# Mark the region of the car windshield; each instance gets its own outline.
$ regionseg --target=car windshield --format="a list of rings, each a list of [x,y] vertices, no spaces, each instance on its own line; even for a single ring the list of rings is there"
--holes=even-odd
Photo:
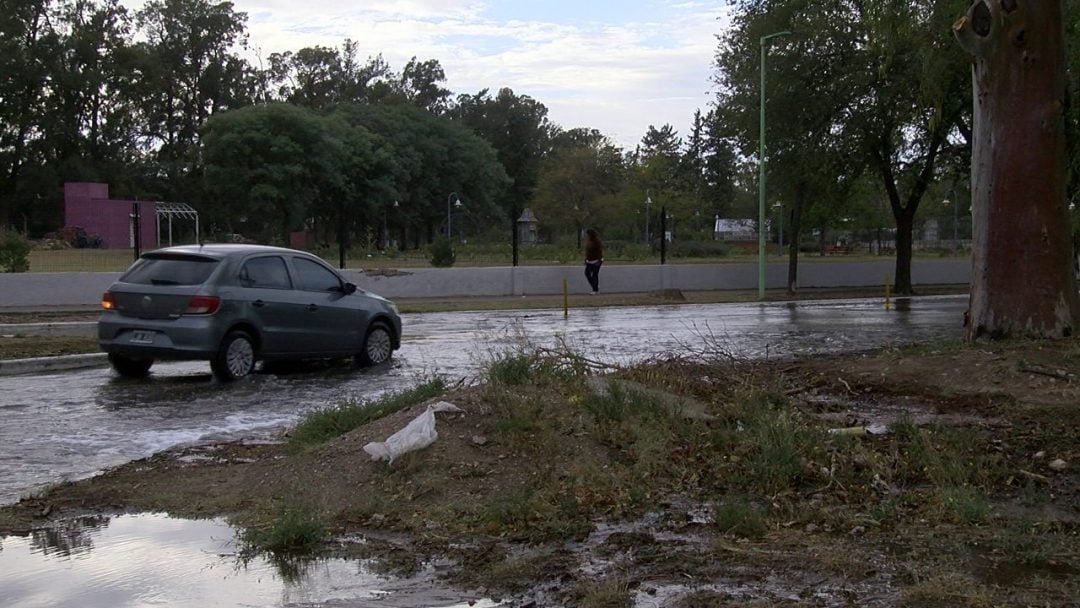
[[[138,284],[165,285],[198,285],[204,283],[217,266],[219,260],[200,256],[168,255],[149,255],[142,258],[121,277],[121,281]]]

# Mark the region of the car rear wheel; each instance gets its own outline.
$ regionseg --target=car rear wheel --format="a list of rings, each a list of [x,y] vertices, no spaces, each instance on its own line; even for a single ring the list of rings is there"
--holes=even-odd
[[[220,380],[228,382],[237,380],[248,375],[253,371],[255,364],[255,350],[253,340],[245,331],[233,331],[226,335],[222,342],[217,354],[211,362],[211,368],[215,376]]]
[[[144,359],[132,358],[117,354],[109,354],[108,359],[114,370],[123,377],[135,378],[139,378],[147,376],[153,363],[153,359]]]
[[[366,334],[361,352],[355,356],[357,364],[364,367],[377,365],[385,362],[390,359],[393,349],[393,345],[391,331],[385,323],[376,321],[369,328]]]

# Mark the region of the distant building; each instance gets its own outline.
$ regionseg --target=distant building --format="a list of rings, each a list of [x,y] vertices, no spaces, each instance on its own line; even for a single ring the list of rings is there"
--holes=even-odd
[[[518,236],[519,244],[524,245],[532,245],[538,243],[538,221],[530,208],[525,208],[517,221]]]
[[[195,242],[199,240],[198,212],[185,203],[174,203],[109,199],[109,184],[86,182],[69,182],[64,184],[65,200],[64,226],[82,228],[89,235],[100,238],[101,248],[124,249],[134,248],[137,240],[141,247],[160,247],[163,230],[168,244],[172,244],[173,220],[180,219],[194,222]]]

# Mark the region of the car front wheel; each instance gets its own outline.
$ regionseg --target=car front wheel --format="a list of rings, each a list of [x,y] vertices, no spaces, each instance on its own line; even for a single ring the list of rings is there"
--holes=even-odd
[[[139,378],[147,376],[153,363],[153,359],[145,359],[131,358],[118,354],[109,354],[108,359],[114,370],[123,377],[135,378]]]
[[[385,362],[390,359],[393,349],[392,336],[389,328],[383,322],[373,322],[366,333],[361,352],[355,356],[357,364],[364,367],[377,365]]]
[[[211,363],[211,368],[214,374],[219,380],[228,382],[237,380],[246,376],[253,371],[255,364],[255,350],[253,340],[245,331],[233,331],[225,336],[217,353]]]

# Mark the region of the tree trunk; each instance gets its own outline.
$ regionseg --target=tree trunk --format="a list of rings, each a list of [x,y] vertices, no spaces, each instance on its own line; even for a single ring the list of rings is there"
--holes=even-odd
[[[972,205],[973,213],[971,293],[967,332],[967,339],[1021,337],[1063,337],[1071,335],[1080,316],[1065,195],[1064,128],[1065,73],[1063,15],[1061,0],[975,0],[966,15],[954,24],[954,32],[961,45],[975,56],[973,72],[975,126],[972,156]]]
[[[905,213],[893,214],[897,225],[895,243],[896,247],[895,256],[895,274],[893,278],[893,291],[898,295],[914,295],[914,290],[911,272],[913,249],[913,233],[914,227],[913,214]]]
[[[802,217],[806,196],[806,188],[804,183],[800,182],[796,186],[789,224],[789,237],[788,241],[789,253],[787,285],[787,294],[795,294],[798,288],[798,268],[799,246],[801,239]]]

